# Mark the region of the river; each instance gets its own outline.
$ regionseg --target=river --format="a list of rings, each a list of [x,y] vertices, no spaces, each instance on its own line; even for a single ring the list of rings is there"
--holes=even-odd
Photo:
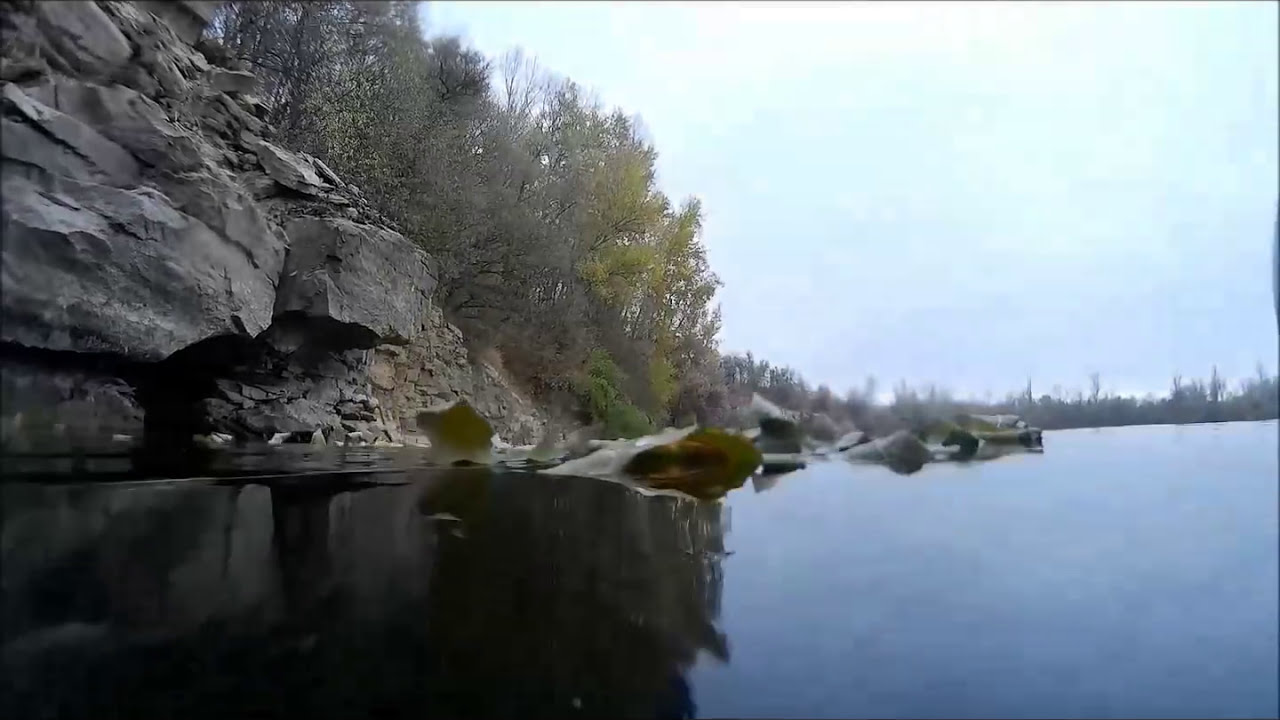
[[[741,488],[719,503],[645,496],[611,482],[506,472],[421,470],[402,456],[359,455],[328,462],[269,453],[206,458],[196,481],[99,482],[157,475],[117,457],[69,466],[6,463],[0,557],[4,717],[449,717],[541,716],[706,717],[1256,717],[1277,715],[1278,569],[1277,424],[1265,422],[1046,432],[1046,452],[968,465],[936,465],[910,476],[836,460]]]

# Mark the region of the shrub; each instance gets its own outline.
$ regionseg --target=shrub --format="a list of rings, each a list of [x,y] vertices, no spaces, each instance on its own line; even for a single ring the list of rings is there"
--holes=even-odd
[[[589,354],[583,377],[579,381],[579,397],[595,421],[603,424],[605,437],[636,437],[653,432],[653,424],[650,418],[630,401],[620,389],[626,377],[608,353],[597,348]]]

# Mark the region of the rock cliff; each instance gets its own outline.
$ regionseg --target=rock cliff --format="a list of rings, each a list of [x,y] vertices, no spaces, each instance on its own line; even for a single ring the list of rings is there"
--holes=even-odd
[[[458,333],[430,301],[435,284],[432,261],[321,161],[273,143],[255,77],[201,36],[217,3],[189,2],[6,2],[0,15],[3,230],[0,384],[7,427],[38,422],[64,436],[89,440],[123,433],[163,442],[213,432],[266,440],[281,433],[334,440],[394,438],[420,405],[461,397],[470,400],[508,441],[531,442],[542,422],[493,368],[469,360]]]

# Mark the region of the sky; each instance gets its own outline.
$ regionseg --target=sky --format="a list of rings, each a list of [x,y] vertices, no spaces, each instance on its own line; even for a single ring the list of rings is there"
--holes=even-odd
[[[960,396],[998,398],[1031,382],[1036,393],[1087,388],[1089,372],[1098,372],[1107,392],[1165,393],[1173,374],[1207,377],[1214,364],[1229,379],[1251,376],[1258,362],[1275,371],[1278,343],[1272,292],[1271,247],[1280,195],[1277,2],[1229,2],[904,2],[857,3],[429,2],[424,10],[428,32],[460,34],[491,56],[519,46],[545,68],[589,88],[606,104],[641,116],[657,149],[660,188],[672,198],[701,197],[708,260],[721,279],[722,352],[747,351],[843,392],[873,374],[881,385],[938,383]]]

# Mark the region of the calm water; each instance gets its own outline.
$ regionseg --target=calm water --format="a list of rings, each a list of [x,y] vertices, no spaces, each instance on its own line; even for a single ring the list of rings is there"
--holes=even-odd
[[[509,473],[423,471],[410,456],[352,455],[343,474],[319,472],[335,461],[278,454],[215,458],[200,469],[206,475],[261,474],[258,479],[106,484],[19,482],[11,472],[3,486],[1,709],[5,717],[445,716],[814,717],[1263,717],[1277,715],[1277,425],[1273,422],[1186,427],[1151,427],[1046,433],[1046,453],[969,466],[936,466],[909,477],[836,460],[732,493],[722,504],[642,495],[610,482]],[[98,458],[79,471],[124,478],[124,461]],[[313,471],[302,478],[279,473],[300,464]]]

